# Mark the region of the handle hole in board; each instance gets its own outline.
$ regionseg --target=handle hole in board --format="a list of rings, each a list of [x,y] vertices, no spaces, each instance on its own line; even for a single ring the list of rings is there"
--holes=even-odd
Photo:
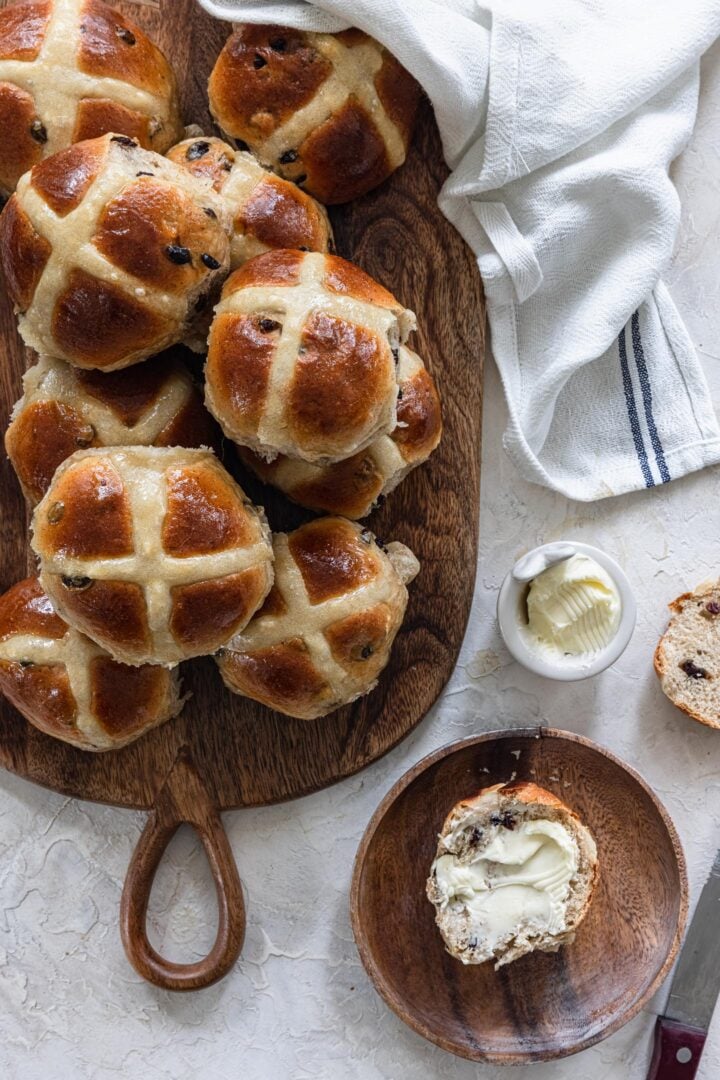
[[[146,920],[146,929],[148,940],[154,949],[168,961],[182,964],[193,963],[205,957],[214,944],[218,930],[218,912],[216,891],[206,853],[197,831],[190,825],[182,824],[170,841],[161,859],[151,889]]]

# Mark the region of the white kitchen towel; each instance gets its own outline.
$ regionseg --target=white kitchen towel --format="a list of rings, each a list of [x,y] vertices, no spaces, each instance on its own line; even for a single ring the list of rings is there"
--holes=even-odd
[[[720,460],[720,431],[697,355],[660,276],[670,260],[679,220],[679,202],[667,170],[690,136],[697,108],[700,57],[720,33],[720,0],[444,0],[199,0],[218,17],[325,31],[359,26],[386,44],[423,85],[433,104],[451,174],[439,196],[439,205],[475,251],[485,287],[494,353],[505,388],[510,417],[504,444],[525,477],[578,499],[590,500],[659,484]]]

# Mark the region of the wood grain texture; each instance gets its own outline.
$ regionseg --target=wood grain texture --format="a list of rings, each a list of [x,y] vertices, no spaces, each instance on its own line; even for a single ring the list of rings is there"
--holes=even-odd
[[[421,329],[410,343],[426,359],[442,395],[445,425],[444,441],[429,463],[415,471],[368,522],[381,538],[402,540],[418,555],[423,569],[411,588],[407,619],[394,647],[391,662],[374,694],[319,721],[292,721],[224,690],[212,659],[191,662],[182,668],[186,687],[194,693],[182,716],[123,750],[98,755],[86,754],[48,738],[25,723],[6,702],[0,703],[0,765],[65,794],[129,807],[150,808],[182,747],[187,747],[213,801],[221,809],[270,803],[309,793],[361,769],[394,746],[419,722],[440,692],[456,661],[471,604],[476,561],[484,310],[480,280],[472,254],[436,207],[437,192],[446,174],[434,120],[426,104],[407,164],[378,190],[333,214],[339,253],[356,261],[417,312]],[[184,118],[211,131],[206,98],[207,76],[230,28],[213,20],[191,0],[163,0],[161,4],[124,3],[117,6],[143,27],[166,52],[179,76]],[[27,541],[25,507],[15,478],[4,456],[0,462],[0,587],[4,590],[33,568]],[[19,396],[25,359],[8,301],[0,302],[3,357],[0,366],[0,424],[5,428],[12,404]],[[227,451],[226,462],[254,498],[265,505],[273,529],[291,528],[308,516],[245,474]]]
[[[352,924],[361,959],[377,990],[403,1021],[442,1048],[471,1060],[507,1064],[523,1064],[565,1056],[595,1044],[629,1021],[643,1007],[667,973],[679,947],[687,915],[688,891],[685,862],[679,839],[668,814],[643,780],[608,751],[577,735],[543,728],[488,733],[441,749],[417,764],[393,787],[376,812],[358,849],[351,892]],[[599,878],[590,907],[573,943],[554,954],[532,953],[495,972],[491,963],[465,966],[447,953],[424,891],[443,821],[455,803],[494,783],[507,782],[513,774],[550,790],[576,812],[593,833],[598,848]]]
[[[121,936],[128,958],[138,973],[163,990],[188,991],[205,988],[222,978],[234,964],[241,950],[245,935],[246,921],[242,888],[230,845],[219,816],[187,754],[181,753],[158,796],[130,862],[122,895],[120,916]],[[188,823],[196,829],[205,849],[215,885],[218,904],[218,929],[214,946],[203,960],[187,964],[170,962],[161,957],[149,942],[146,929],[146,915],[154,877],[167,846],[182,823]]]

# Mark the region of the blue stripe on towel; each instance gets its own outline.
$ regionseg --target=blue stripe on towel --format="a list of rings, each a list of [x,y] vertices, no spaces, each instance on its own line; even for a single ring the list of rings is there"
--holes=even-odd
[[[631,431],[646,487],[656,486],[650,469],[642,435],[628,363],[625,339],[625,326],[619,335],[618,342],[619,356],[623,381],[623,385]]]
[[[631,334],[634,354],[643,398],[644,410],[647,426],[662,482],[667,483],[671,478],[665,458],[662,444],[657,429],[652,407],[652,391],[640,333],[639,312],[633,314],[631,321]]]

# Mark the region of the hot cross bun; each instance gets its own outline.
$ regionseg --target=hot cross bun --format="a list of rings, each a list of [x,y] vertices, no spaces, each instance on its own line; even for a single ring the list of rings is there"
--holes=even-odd
[[[63,618],[109,651],[115,659],[131,664],[157,663],[172,666],[189,657],[213,653],[244,626],[263,601],[273,581],[271,542],[263,512],[255,508],[210,451],[197,449],[126,447],[113,449],[78,451],[62,464],[34,514],[32,545],[41,562],[41,582]]]
[[[406,585],[418,572],[419,562],[406,546],[394,542],[385,547],[371,532],[341,517],[326,517],[312,521],[290,534],[274,534],[275,583],[262,609],[216,658],[224,681],[230,690],[254,699],[278,711],[305,720],[325,715],[372,690],[388,659],[392,643],[404,617],[408,596]]]
[[[230,37],[217,60],[209,81],[210,109],[223,131],[253,151],[260,161],[301,186],[326,204],[342,203],[362,195],[384,181],[405,160],[421,92],[418,83],[381,44],[355,28],[339,33],[314,33],[274,26],[241,25]]]
[[[415,318],[389,292],[358,268],[335,256],[286,250],[259,255],[237,270],[227,281],[211,327],[206,375],[206,403],[228,437],[271,461],[280,454],[317,463],[347,458],[395,428],[398,385],[396,368],[397,350],[415,324]]]
[[[26,344],[42,354],[60,357],[80,367],[114,370],[136,363],[185,338],[194,344],[195,322],[229,269],[230,212],[211,188],[165,158],[144,149],[126,136],[109,135],[77,144],[50,157],[25,174],[0,217],[0,253],[8,290],[19,314],[19,330]]]
[[[29,578],[17,584],[0,597],[0,691],[30,723],[45,733],[86,750],[108,750],[123,746],[179,713],[183,704],[178,674],[163,667],[147,665],[131,667],[118,663],[85,636],[70,628],[57,614],[49,598],[36,578]]]
[[[183,133],[174,75],[163,55],[137,26],[99,0],[23,0],[0,10],[0,190],[5,196],[14,190],[20,176],[44,158],[79,141],[112,132],[133,137],[145,147],[164,153]]]
[[[426,460],[439,443],[442,431],[440,403],[435,384],[419,356],[405,346],[400,346],[398,369],[399,395],[397,405],[397,425],[391,433],[380,436],[364,450],[338,462],[320,465],[280,456],[270,463],[246,447],[239,450],[241,458],[263,481],[274,485],[296,502],[311,509],[358,519],[363,518],[417,466]]]
[[[174,349],[138,367],[111,373],[84,371],[59,360],[44,357],[27,371],[23,379],[24,394],[15,406],[5,438],[5,446],[29,503],[37,503],[45,493],[57,467],[76,450],[91,447],[137,445],[199,447],[203,446],[220,447],[219,430],[203,405],[202,396]]]
[[[234,269],[256,255],[272,249],[293,248],[308,251],[327,252],[332,243],[332,231],[325,208],[294,184],[269,172],[248,152],[235,150],[221,139],[200,137],[185,140],[170,150],[166,156],[199,178],[209,181],[226,202],[233,217],[233,232],[231,240],[231,265]]]

